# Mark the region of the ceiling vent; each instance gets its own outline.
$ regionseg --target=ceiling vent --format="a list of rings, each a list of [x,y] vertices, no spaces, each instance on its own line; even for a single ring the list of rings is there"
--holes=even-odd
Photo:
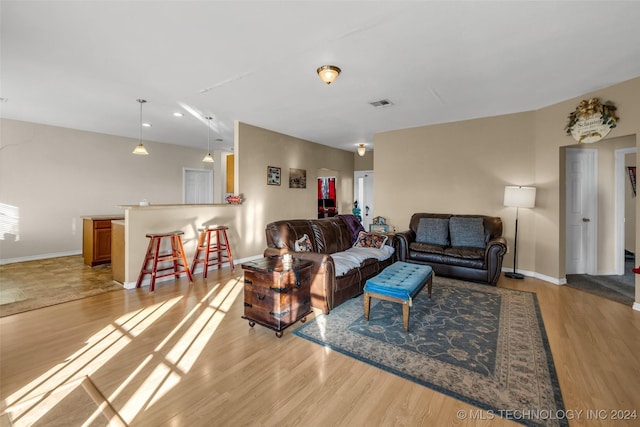
[[[370,103],[373,107],[378,108],[388,107],[394,105],[390,100],[386,99],[382,99],[382,100],[375,101]]]

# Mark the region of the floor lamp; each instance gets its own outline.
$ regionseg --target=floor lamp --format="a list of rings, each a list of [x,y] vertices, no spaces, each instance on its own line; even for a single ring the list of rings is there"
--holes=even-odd
[[[515,207],[516,209],[514,248],[513,260],[514,260],[513,272],[506,272],[504,276],[514,279],[523,279],[524,275],[516,272],[517,254],[518,224],[518,220],[519,208],[533,208],[535,205],[536,187],[511,186],[506,186],[504,196],[504,207]]]

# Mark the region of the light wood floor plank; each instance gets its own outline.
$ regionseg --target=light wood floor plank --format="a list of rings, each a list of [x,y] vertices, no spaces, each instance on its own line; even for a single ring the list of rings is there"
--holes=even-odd
[[[253,329],[241,317],[243,310],[241,283],[242,269],[212,271],[206,281],[199,276],[192,285],[183,280],[160,283],[152,294],[146,288],[113,292],[0,319],[0,390],[3,408],[47,388],[55,388],[62,379],[68,381],[88,375],[99,391],[130,425],[204,426],[209,425],[265,425],[350,426],[365,425],[512,426],[517,424],[503,419],[461,420],[457,411],[469,416],[474,407],[292,335],[290,327],[279,340],[273,331],[256,325]],[[497,285],[537,293],[566,408],[572,411],[585,411],[580,418],[569,421],[571,426],[640,425],[640,419],[612,422],[611,410],[640,410],[640,314],[629,307],[587,293],[529,278],[517,281],[502,277]],[[587,418],[586,410],[598,411],[608,419]]]

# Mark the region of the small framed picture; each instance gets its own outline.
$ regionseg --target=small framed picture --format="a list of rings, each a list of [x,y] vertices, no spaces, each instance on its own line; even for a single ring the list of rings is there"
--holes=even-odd
[[[281,185],[281,168],[279,167],[268,166],[267,169],[267,184],[270,185]]]
[[[289,188],[306,188],[306,170],[290,168],[289,177]]]
[[[389,226],[385,224],[370,224],[370,230],[368,231],[375,233],[387,233],[389,230]]]

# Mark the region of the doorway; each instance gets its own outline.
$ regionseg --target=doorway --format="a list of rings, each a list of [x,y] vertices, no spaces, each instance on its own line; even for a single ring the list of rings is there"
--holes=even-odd
[[[360,210],[361,221],[365,229],[368,230],[374,216],[373,192],[374,186],[374,171],[358,171],[354,173],[354,197],[358,207]]]
[[[635,275],[630,271],[635,262],[635,200],[633,195],[629,168],[636,165],[635,147],[613,148],[614,142],[610,140],[601,144],[595,143],[592,148],[566,148],[565,178],[566,200],[565,206],[566,228],[566,285],[585,291],[631,306],[635,299]],[[598,236],[605,240],[599,241]]]

